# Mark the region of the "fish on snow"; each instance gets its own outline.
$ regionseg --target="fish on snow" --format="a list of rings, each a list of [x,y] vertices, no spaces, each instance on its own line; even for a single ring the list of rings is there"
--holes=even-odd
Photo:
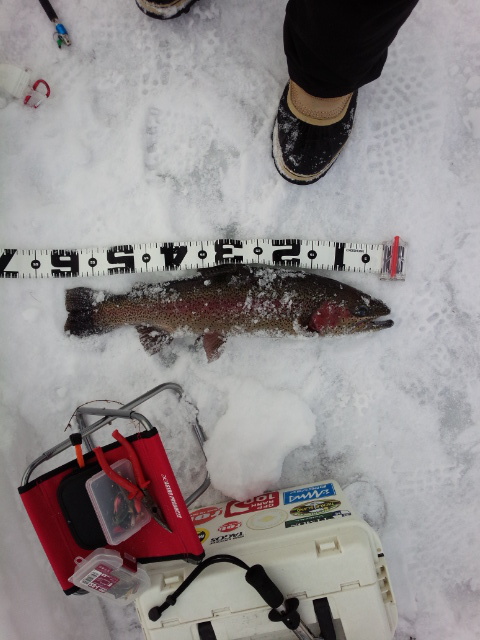
[[[127,294],[116,294],[80,287],[66,290],[66,308],[68,315],[64,330],[71,335],[82,336],[105,333],[123,325],[136,326],[143,347],[151,354],[159,352],[175,335],[190,334],[201,338],[209,361],[217,358],[227,337],[234,334],[261,332],[271,335],[329,335],[381,330],[392,326],[394,321],[378,319],[390,313],[390,309],[382,302],[350,286],[324,276],[292,269],[238,265],[224,265],[219,267],[199,270],[199,275],[156,284],[137,284]]]

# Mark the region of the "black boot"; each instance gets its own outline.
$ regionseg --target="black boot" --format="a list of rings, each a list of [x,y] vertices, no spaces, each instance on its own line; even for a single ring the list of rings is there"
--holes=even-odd
[[[352,130],[357,99],[357,92],[337,98],[318,98],[306,93],[291,80],[283,92],[273,130],[273,159],[278,172],[289,182],[300,185],[311,184],[323,177],[338,157]]]
[[[147,15],[154,18],[166,20],[177,17],[183,13],[188,12],[190,8],[197,0],[136,0],[137,6]]]

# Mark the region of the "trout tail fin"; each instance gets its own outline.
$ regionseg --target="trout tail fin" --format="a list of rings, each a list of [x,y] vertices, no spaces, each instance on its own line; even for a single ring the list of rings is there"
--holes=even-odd
[[[96,313],[97,313],[95,296],[96,292],[91,289],[84,287],[78,287],[66,291],[65,300],[65,304],[68,315],[64,328],[65,331],[73,335],[82,337],[100,333],[104,331],[101,327],[96,324]]]

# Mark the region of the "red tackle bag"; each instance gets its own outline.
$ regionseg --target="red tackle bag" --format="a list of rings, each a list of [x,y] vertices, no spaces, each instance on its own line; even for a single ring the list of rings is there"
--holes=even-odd
[[[139,562],[144,563],[181,558],[187,561],[197,563],[203,559],[204,551],[191,520],[185,500],[182,495],[157,430],[140,414],[135,414],[143,419],[151,428],[127,438],[137,455],[145,476],[150,480],[148,490],[161,510],[171,533],[166,530],[153,519],[129,538],[114,546],[107,543],[85,486],[86,481],[101,470],[93,452],[89,452],[84,457],[85,467],[81,466],[74,460],[23,484],[18,490],[23,503],[62,589],[68,595],[79,590],[69,580],[76,567],[75,558],[88,556],[92,549],[103,547],[111,548],[135,557]],[[125,449],[118,441],[102,448],[109,466],[125,457]],[[112,420],[112,415],[103,413],[110,416],[95,424],[100,426]],[[208,486],[208,476],[201,491]],[[131,407],[135,401],[124,407]]]

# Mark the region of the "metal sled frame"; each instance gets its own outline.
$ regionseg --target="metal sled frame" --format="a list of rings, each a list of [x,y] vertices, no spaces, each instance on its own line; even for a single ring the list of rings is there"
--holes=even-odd
[[[181,398],[185,397],[183,388],[178,383],[168,382],[157,386],[116,410],[90,407],[79,407],[74,415],[80,427],[80,432],[89,449],[93,449],[90,437],[96,431],[118,418],[127,419],[134,419],[140,422],[146,430],[154,430],[153,426],[147,418],[133,409],[165,390],[172,390]],[[71,440],[68,438],[59,444],[44,452],[27,467],[22,478],[21,486],[25,486],[29,481],[34,470],[42,464],[70,448],[72,445]],[[197,500],[211,484],[208,470],[202,484],[189,496],[185,500],[187,507]],[[193,426],[194,433],[199,443],[204,459],[206,459],[203,447],[206,439],[196,414]],[[102,416],[104,417],[88,427],[85,422],[83,415]]]

